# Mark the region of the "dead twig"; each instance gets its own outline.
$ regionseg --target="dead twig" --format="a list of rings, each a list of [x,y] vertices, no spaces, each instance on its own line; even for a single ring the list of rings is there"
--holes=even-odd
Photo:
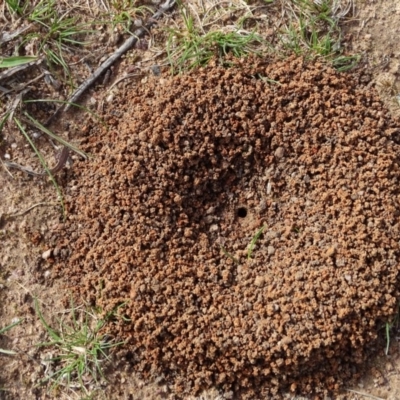
[[[158,11],[149,19],[146,25],[135,30],[132,36],[127,39],[124,44],[117,49],[84,83],[75,91],[69,99],[64,111],[69,109],[71,103],[75,103],[90,86],[109,68],[125,53],[133,47],[137,41],[147,33],[156,24],[158,19],[167,11],[171,9],[175,4],[176,0],[166,0],[160,7]]]
[[[25,33],[31,29],[33,25],[31,24],[28,25],[23,27],[17,30],[12,33],[3,32],[0,37],[0,44],[3,44],[8,42],[19,36],[20,34]]]

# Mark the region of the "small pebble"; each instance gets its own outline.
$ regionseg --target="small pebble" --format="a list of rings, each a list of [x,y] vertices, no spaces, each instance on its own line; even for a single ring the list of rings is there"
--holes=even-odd
[[[47,259],[51,256],[52,252],[52,249],[49,249],[42,253],[42,257],[45,261]]]
[[[218,231],[219,227],[218,229],[218,225],[214,224],[212,226],[211,224],[209,231],[212,232]]]
[[[264,284],[265,280],[264,276],[258,276],[256,277],[254,282],[255,286],[260,287],[262,287]]]
[[[140,131],[142,132],[139,132],[138,136],[141,141],[147,141],[148,139],[148,137],[145,131]]]
[[[280,159],[284,157],[285,153],[285,149],[282,147],[278,147],[275,151],[275,157],[278,159]]]
[[[269,255],[273,255],[275,252],[275,248],[272,246],[268,246],[267,250],[268,254]]]
[[[160,67],[158,65],[154,65],[150,67],[150,68],[152,72],[155,76],[159,76],[161,73]]]
[[[327,249],[327,251],[325,253],[324,257],[327,258],[331,257],[332,256],[336,253],[336,246],[334,245]]]

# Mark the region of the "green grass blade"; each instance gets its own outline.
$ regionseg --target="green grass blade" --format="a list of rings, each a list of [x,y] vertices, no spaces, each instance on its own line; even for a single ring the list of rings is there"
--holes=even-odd
[[[13,56],[15,57],[10,57],[4,58],[0,57],[0,68],[8,68],[15,67],[32,62],[33,61],[37,60],[37,57],[33,56]]]
[[[24,114],[32,123],[35,127],[45,133],[52,138],[61,144],[67,147],[71,150],[78,154],[82,157],[86,159],[89,158],[87,154],[60,137],[52,132],[35,119],[28,113],[24,111]]]
[[[0,135],[2,131],[6,122],[10,115],[11,111],[7,111],[4,115],[0,121]]]
[[[39,102],[50,103],[55,103],[67,105],[75,107],[85,111],[93,117],[105,127],[107,127],[107,124],[100,118],[101,117],[88,108],[84,106],[77,103],[70,102],[62,100],[48,99],[31,99],[27,100],[24,100],[24,103],[35,103]],[[89,156],[86,154],[85,152],[86,156]]]
[[[13,328],[13,327],[18,325],[23,322],[23,319],[19,320],[18,321],[11,324],[1,329],[0,330],[0,334],[2,334]]]
[[[22,322],[23,322],[23,319],[21,319],[1,329],[0,330],[0,335],[6,332]],[[8,350],[2,349],[0,347],[0,352],[1,354],[12,355],[18,354],[18,353],[12,350]]]
[[[349,70],[353,68],[357,65],[361,58],[360,56],[356,54],[357,55],[345,56],[341,56],[337,57],[333,60],[333,64],[334,68],[340,72],[344,72]]]
[[[61,339],[59,335],[55,330],[50,327],[44,318],[44,317],[41,311],[38,303],[37,298],[35,298],[34,303],[35,310],[40,320],[45,328],[49,334],[57,343],[61,341]]]
[[[249,246],[247,257],[249,259],[250,259],[254,248],[257,241],[263,232],[265,228],[265,225],[259,229],[253,238]]]
[[[61,190],[57,183],[46,162],[42,155],[37,148],[25,130],[20,121],[16,118],[14,118],[14,120],[19,129],[30,145],[39,159],[40,162],[48,175],[54,186],[58,195],[59,200],[62,208],[62,213],[65,219],[65,206],[64,201]]]
[[[232,255],[228,252],[227,252],[223,246],[220,246],[222,251],[227,257],[231,258],[234,262],[238,264],[240,263],[238,259],[237,259]]]
[[[0,352],[1,354],[10,355],[15,355],[19,353],[16,352],[11,350],[7,350],[3,349],[0,348]]]

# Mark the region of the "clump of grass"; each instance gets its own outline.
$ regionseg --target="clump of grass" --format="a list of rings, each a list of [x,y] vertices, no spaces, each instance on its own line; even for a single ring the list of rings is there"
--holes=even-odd
[[[189,3],[178,2],[182,23],[180,27],[167,29],[168,35],[166,46],[167,56],[173,71],[183,71],[207,64],[210,59],[216,57],[221,61],[228,53],[240,57],[250,54],[278,53],[283,49],[283,54],[292,53],[308,57],[323,57],[333,65],[338,71],[345,71],[355,66],[359,60],[359,56],[346,54],[341,42],[342,38],[341,29],[339,22],[351,12],[351,0],[344,2],[337,0],[281,0],[282,11],[282,19],[285,27],[274,34],[280,38],[281,45],[272,46],[257,33],[258,27],[257,17],[253,13],[254,7],[243,2],[242,8],[235,2],[226,7],[220,7],[216,4],[197,9]],[[227,14],[236,16],[236,22],[232,23],[230,17],[230,25],[224,27],[222,22]],[[249,31],[243,28],[249,19],[256,25]],[[274,4],[274,2],[267,0],[265,5]]]
[[[72,301],[69,313],[69,322],[65,322],[63,318],[57,319],[59,327],[55,328],[51,327],[44,317],[40,309],[37,299],[35,299],[35,309],[37,314],[49,337],[49,341],[37,344],[41,347],[49,348],[55,355],[44,361],[49,365],[48,375],[42,382],[52,382],[51,389],[55,390],[61,386],[68,388],[77,387],[89,395],[88,385],[94,383],[99,384],[101,379],[105,379],[102,366],[105,361],[109,361],[108,351],[124,343],[122,342],[114,342],[110,340],[103,330],[109,318],[100,318],[95,314],[86,309],[79,307],[75,307]]]
[[[281,42],[285,48],[298,55],[315,56],[320,56],[331,62],[336,69],[340,71],[344,71],[353,68],[359,60],[359,55],[345,55],[341,41],[341,29],[339,23],[351,10],[351,1],[347,3],[347,7],[341,8],[338,1],[324,0],[286,0],[282,2],[285,13],[285,27],[280,35]]]
[[[93,32],[89,30],[86,25],[80,24],[75,17],[69,17],[69,13],[74,9],[72,8],[66,11],[62,10],[56,0],[42,0],[28,12],[27,20],[42,27],[39,31],[27,34],[21,45],[25,45],[30,41],[38,41],[37,52],[39,55],[44,54],[46,58],[47,62],[50,66],[54,64],[62,67],[66,76],[71,79],[70,71],[64,56],[64,52],[69,51],[68,46],[82,46],[87,43],[79,38]]]
[[[136,0],[120,0],[116,1],[107,1],[103,2],[106,12],[97,23],[111,24],[112,28],[121,27],[122,31],[126,33],[132,34],[133,29],[132,26],[135,20],[139,20],[143,18],[152,13],[152,11],[150,7],[142,5],[138,5]]]
[[[173,71],[182,71],[205,65],[215,56],[221,60],[229,54],[240,57],[250,54],[255,54],[258,50],[258,46],[265,42],[260,35],[254,31],[248,31],[242,28],[244,19],[242,17],[242,23],[219,29],[212,29],[206,30],[206,25],[205,21],[201,21],[198,15],[194,16],[190,9],[182,3],[179,3],[180,12],[182,17],[184,29],[172,28],[167,28],[168,36],[166,48],[168,59]],[[208,15],[207,11],[203,14]]]
[[[30,2],[22,2],[18,0],[6,0],[7,6],[11,14],[17,15],[22,22],[30,24],[34,27],[19,36],[19,45],[16,49],[17,53],[21,52],[21,48],[25,49],[29,46],[32,52],[36,53],[34,57],[44,57],[49,67],[56,66],[62,67],[64,74],[68,79],[72,86],[72,79],[69,67],[64,55],[67,52],[71,53],[70,46],[81,47],[87,43],[82,38],[93,32],[89,29],[87,24],[79,23],[76,17],[68,16],[74,11],[73,7],[66,9],[56,0],[41,0],[37,3],[32,5]],[[13,57],[20,64],[22,60],[29,57],[17,55]]]

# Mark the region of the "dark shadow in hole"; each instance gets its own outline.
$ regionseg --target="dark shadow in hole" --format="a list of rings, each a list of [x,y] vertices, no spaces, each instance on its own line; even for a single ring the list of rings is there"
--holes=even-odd
[[[237,210],[237,216],[240,218],[245,218],[247,215],[247,208],[243,207],[239,207]]]

